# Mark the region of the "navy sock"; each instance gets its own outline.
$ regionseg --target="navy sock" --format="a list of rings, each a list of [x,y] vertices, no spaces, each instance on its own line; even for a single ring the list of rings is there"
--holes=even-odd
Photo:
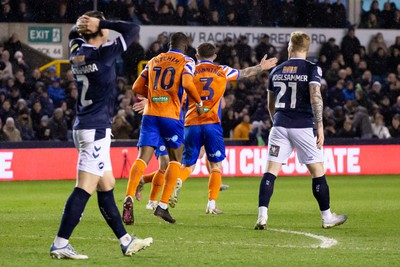
[[[116,236],[118,239],[125,235],[127,233],[123,225],[120,213],[116,205],[113,192],[113,188],[112,190],[103,192],[101,191],[97,191],[98,199],[98,205],[101,212],[107,223],[113,231]]]
[[[264,174],[261,181],[259,191],[259,207],[263,206],[268,207],[270,200],[271,197],[273,193],[275,178],[276,180],[276,176],[270,173],[264,173]]]
[[[324,174],[323,176],[315,178],[312,179],[312,186],[313,194],[316,199],[318,202],[320,210],[322,211],[326,210],[330,208],[330,200],[329,187],[326,180],[325,175]]]
[[[83,212],[87,202],[91,195],[81,188],[75,187],[72,193],[68,199],[65,205],[63,214],[57,236],[62,238],[69,239],[74,229],[80,221]]]

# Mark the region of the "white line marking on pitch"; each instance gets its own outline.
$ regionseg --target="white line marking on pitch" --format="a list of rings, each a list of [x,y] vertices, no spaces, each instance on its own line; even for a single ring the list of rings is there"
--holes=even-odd
[[[235,242],[227,242],[223,241],[223,242],[218,241],[217,243],[225,245],[233,246],[237,245],[238,246],[248,246],[269,247],[292,248],[329,248],[336,245],[339,242],[335,239],[313,234],[305,232],[296,231],[280,229],[268,229],[267,231],[281,232],[291,234],[302,235],[319,240],[321,244],[315,245],[304,246],[292,245],[279,245],[264,244],[266,243],[260,244],[253,243]],[[97,237],[93,237],[89,238],[85,237],[78,237],[76,236],[72,239],[85,240],[100,240],[115,241],[115,238]],[[181,240],[178,242],[183,242],[188,244],[192,244],[196,243],[201,244],[210,244],[216,242],[208,241],[203,241],[199,240],[195,241],[189,240]],[[31,236],[28,235],[24,236],[19,236],[20,239],[22,237],[27,238],[37,238],[40,236],[31,235]],[[168,243],[172,240],[156,240],[157,242]],[[12,236],[0,234],[0,236],[5,237],[10,237]],[[236,228],[245,228],[240,226],[236,226]]]
[[[280,232],[292,234],[302,235],[316,239],[320,241],[320,244],[318,245],[313,245],[310,247],[315,248],[329,248],[336,245],[338,242],[336,239],[330,238],[323,236],[313,234],[305,232],[296,231],[280,229],[267,229],[270,231]]]

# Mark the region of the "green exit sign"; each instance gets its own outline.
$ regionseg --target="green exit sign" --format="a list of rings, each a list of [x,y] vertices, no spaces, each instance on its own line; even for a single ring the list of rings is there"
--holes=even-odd
[[[62,39],[62,28],[60,27],[30,27],[32,26],[28,27],[28,41],[34,43],[61,43]]]

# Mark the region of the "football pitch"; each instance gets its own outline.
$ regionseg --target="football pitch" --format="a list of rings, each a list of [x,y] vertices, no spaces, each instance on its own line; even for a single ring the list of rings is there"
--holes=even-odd
[[[151,236],[154,240],[152,246],[131,257],[123,257],[119,244],[98,210],[96,194],[90,199],[81,222],[75,230],[70,240],[75,249],[80,253],[88,255],[89,259],[84,261],[54,260],[49,257],[49,249],[58,228],[64,204],[76,182],[73,181],[0,182],[0,266],[119,266],[323,266],[400,266],[400,176],[330,176],[328,180],[331,192],[331,210],[348,215],[348,221],[343,225],[330,229],[322,229],[318,206],[312,194],[310,177],[279,177],[275,184],[275,190],[270,204],[268,230],[253,230],[257,217],[258,189],[260,178],[223,178],[223,182],[231,187],[219,193],[218,207],[225,212],[221,215],[205,215],[208,179],[191,178],[183,185],[177,207],[169,211],[177,221],[174,225],[163,222],[145,209],[150,186],[145,184],[142,201],[135,201],[135,225],[127,227],[128,232],[142,238]],[[117,205],[122,209],[126,180],[118,180],[115,189]]]

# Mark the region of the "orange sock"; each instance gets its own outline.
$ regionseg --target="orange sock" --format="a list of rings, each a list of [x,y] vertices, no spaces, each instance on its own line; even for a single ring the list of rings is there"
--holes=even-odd
[[[161,202],[168,205],[169,199],[175,187],[178,177],[180,173],[180,168],[181,164],[179,162],[175,161],[170,161],[168,165],[167,169],[165,173],[165,182],[162,194],[160,201]]]
[[[191,169],[189,167],[185,167],[180,169],[180,173],[179,178],[181,179],[182,183],[186,181],[189,177],[191,173]]]
[[[136,189],[140,181],[141,176],[142,176],[145,169],[146,169],[147,165],[142,159],[138,158],[139,159],[136,159],[132,166],[130,170],[129,176],[129,180],[127,185],[126,196],[131,196],[132,198],[135,194]]]
[[[158,197],[164,183],[165,179],[165,171],[161,169],[159,169],[155,174],[153,179],[151,188],[149,200],[156,201],[158,200]]]
[[[152,182],[153,179],[155,174],[158,172],[156,171],[153,172],[145,175],[143,175],[143,179],[145,184],[148,183]]]
[[[222,182],[221,170],[217,168],[213,168],[210,175],[209,180],[208,189],[209,187],[209,200],[217,200],[220,191],[220,187]]]

